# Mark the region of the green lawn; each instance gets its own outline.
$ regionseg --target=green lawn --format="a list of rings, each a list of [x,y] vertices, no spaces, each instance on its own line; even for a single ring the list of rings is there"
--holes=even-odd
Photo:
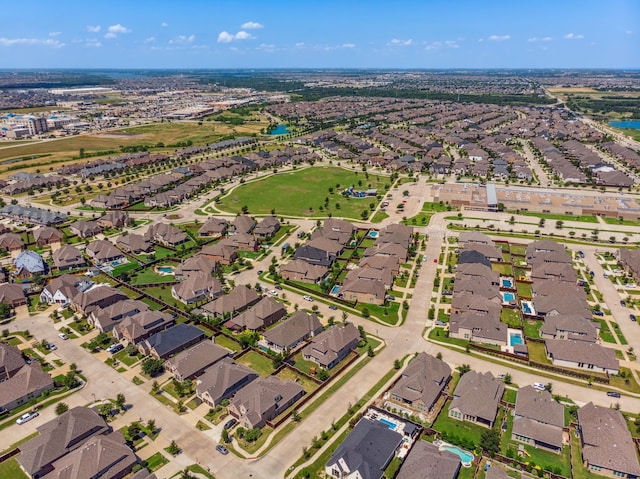
[[[310,380],[304,376],[290,369],[286,368],[277,373],[277,377],[283,380],[287,379],[295,382],[303,387],[306,393],[309,393],[317,389],[319,386],[318,384]]]
[[[613,329],[619,340],[621,345],[627,345],[628,343],[622,332],[619,327],[618,323],[614,322],[611,322],[611,326]]]
[[[517,293],[520,298],[524,297],[527,298],[532,298],[532,289],[531,284],[519,282],[516,282]]]
[[[600,324],[600,338],[604,341],[610,343],[616,343],[616,341],[608,325],[608,324],[605,319],[601,319],[599,320]]]
[[[231,339],[224,335],[221,334],[215,337],[215,343],[230,350],[234,352],[238,352],[242,349],[239,343]]]
[[[163,466],[169,462],[169,461],[162,453],[158,452],[147,459],[147,468],[151,473],[159,469]]]
[[[384,211],[377,211],[373,217],[370,221],[373,223],[379,223],[381,222],[385,219],[389,217],[389,215]]]
[[[250,351],[241,357],[237,361],[240,363],[244,364],[254,370],[262,376],[266,377],[272,374],[274,370],[272,360],[254,351]]]
[[[246,205],[250,214],[269,214],[273,208],[278,215],[295,216],[324,216],[330,211],[334,216],[359,219],[363,210],[369,211],[369,203],[379,203],[376,197],[358,198],[343,197],[340,192],[351,185],[358,189],[377,189],[379,194],[385,194],[385,186],[391,183],[389,177],[368,174],[368,180],[363,172],[351,171],[336,167],[312,167],[296,171],[280,173],[257,181],[245,184],[235,189],[221,200],[216,206],[221,210],[239,214]],[[329,188],[333,188],[333,194],[329,193]],[[329,198],[328,207],[324,199]]]
[[[1,463],[0,464],[0,477],[10,479],[28,479],[28,476],[24,473],[20,467],[16,458],[15,457]]]
[[[634,220],[623,220],[615,218],[607,217],[602,217],[605,223],[615,225],[637,226],[640,226],[640,221]]]
[[[509,327],[519,329],[522,327],[521,323],[520,314],[519,310],[510,308],[503,307],[501,313],[501,321],[509,326]]]
[[[513,269],[511,265],[510,264],[494,263],[491,266],[493,271],[495,271],[501,275],[504,276],[513,276]]]
[[[155,272],[154,271],[154,267],[150,267],[135,273],[135,277],[132,273],[132,280],[130,284],[137,285],[143,284],[160,283],[174,280],[173,275],[161,275]]]
[[[112,275],[116,277],[125,272],[131,271],[131,270],[136,268],[140,265],[137,262],[133,261],[130,262],[116,267],[112,270]]]
[[[540,336],[539,331],[542,325],[543,325],[543,321],[525,320],[524,323],[524,330],[526,337],[531,338],[539,338]]]
[[[181,307],[182,303],[173,298],[171,292],[171,286],[163,287],[154,287],[146,288],[145,291],[150,295],[161,300],[162,300],[171,305],[176,305],[177,307]]]
[[[433,429],[446,434],[447,440],[451,440],[452,437],[456,437],[460,439],[467,439],[473,442],[473,444],[477,446],[480,442],[481,435],[486,429],[481,426],[467,422],[459,421],[448,416],[449,408],[451,401],[448,401],[443,407],[435,422],[432,426]]]
[[[463,339],[451,338],[447,337],[444,328],[440,327],[436,327],[430,331],[429,335],[429,339],[432,339],[438,341],[452,344],[464,347],[468,346],[468,341]]]
[[[509,246],[509,250],[512,255],[517,255],[524,256],[526,252],[526,245],[520,244],[510,244]]]
[[[589,223],[598,223],[597,217],[588,215],[578,216],[570,215],[554,214],[546,213],[524,212],[520,212],[519,215],[530,216],[535,217],[547,220],[574,221]]]
[[[545,345],[542,343],[527,342],[528,349],[529,355],[530,360],[542,363],[551,364],[551,361],[547,358],[546,353]]]

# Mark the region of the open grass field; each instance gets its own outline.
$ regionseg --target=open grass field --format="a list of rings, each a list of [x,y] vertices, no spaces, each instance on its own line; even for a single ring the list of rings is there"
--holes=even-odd
[[[369,174],[367,180],[365,173],[336,167],[311,167],[291,172],[279,173],[260,180],[242,185],[236,188],[226,196],[216,205],[218,209],[233,213],[241,213],[243,206],[247,206],[250,214],[269,214],[273,208],[277,215],[306,217],[313,216],[325,216],[330,212],[334,216],[360,220],[363,210],[369,211],[370,203],[378,204],[376,197],[356,198],[343,197],[340,192],[351,185],[356,189],[377,189],[379,194],[383,194],[390,183],[389,177]],[[329,193],[329,188],[333,188],[333,194]],[[330,199],[327,204],[325,198]]]
[[[28,476],[23,472],[15,458],[10,459],[0,464],[0,477],[6,478],[17,479],[27,479]]]
[[[38,141],[10,148],[0,148],[0,177],[12,174],[16,170],[8,170],[9,166],[23,165],[27,168],[47,170],[50,165],[62,166],[62,164],[92,161],[100,157],[98,156],[83,159],[72,159],[78,156],[82,147],[87,154],[102,151],[118,151],[121,146],[166,144],[165,148],[153,149],[157,151],[174,150],[167,145],[191,140],[193,144],[212,143],[224,137],[249,135],[254,133],[259,134],[261,129],[269,125],[266,120],[236,126],[215,122],[204,122],[201,126],[196,122],[160,123],[116,130],[100,135],[79,135],[66,138]],[[26,158],[22,162],[8,161],[16,158]]]

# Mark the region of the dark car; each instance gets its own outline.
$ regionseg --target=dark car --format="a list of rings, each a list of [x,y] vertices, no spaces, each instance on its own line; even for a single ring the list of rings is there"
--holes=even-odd
[[[330,304],[329,309],[333,310],[337,310],[339,308],[335,305],[331,305]]]
[[[233,418],[232,418],[224,424],[224,429],[229,429],[234,426],[237,422],[237,420]]]
[[[221,454],[226,455],[229,453],[228,449],[222,445],[218,444],[216,447],[216,450],[221,453]]]
[[[623,300],[620,301],[620,306],[625,307],[626,307],[626,302]]]
[[[594,312],[593,310],[593,315],[598,316],[604,316],[604,315],[603,311],[599,310],[595,310]]]
[[[276,290],[283,290],[283,287],[282,286],[277,284],[277,285],[274,286]]]
[[[616,398],[620,398],[621,396],[621,394],[619,392],[615,391],[608,391],[607,394],[607,396]]]
[[[634,314],[630,314],[630,320],[636,322],[637,320],[636,316]]]

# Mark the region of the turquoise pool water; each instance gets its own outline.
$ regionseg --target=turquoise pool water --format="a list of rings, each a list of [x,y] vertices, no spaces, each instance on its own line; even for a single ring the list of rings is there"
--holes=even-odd
[[[512,347],[517,344],[523,344],[523,338],[521,334],[517,333],[511,333],[510,336],[509,343]]]
[[[384,424],[391,430],[395,430],[396,428],[396,424],[386,419],[382,418],[380,418],[379,421]]]
[[[161,266],[163,267],[158,267],[158,271],[159,271],[166,274],[173,274],[174,272],[174,268],[170,266]]]
[[[513,284],[511,280],[509,279],[502,279],[501,282],[502,282],[502,286],[505,288],[511,289],[513,286]]]
[[[470,465],[474,458],[473,454],[463,450],[455,446],[450,445],[440,446],[440,450],[445,450],[453,453],[459,456],[461,461],[465,465]]]
[[[507,292],[503,292],[502,294],[504,302],[509,302],[515,300],[515,295],[512,293]]]
[[[378,232],[374,231],[370,231],[372,232],[369,232],[368,236],[371,238],[377,238],[378,236]]]
[[[278,125],[275,129],[271,130],[269,134],[272,135],[281,135],[290,133],[286,125]]]
[[[339,290],[340,287],[336,285],[337,286],[334,286],[331,290],[330,294],[337,294]]]
[[[530,314],[533,312],[527,303],[522,303],[522,307],[525,314]]]

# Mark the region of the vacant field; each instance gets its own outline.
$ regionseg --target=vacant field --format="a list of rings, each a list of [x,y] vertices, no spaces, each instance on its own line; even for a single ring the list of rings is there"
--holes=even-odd
[[[364,210],[369,211],[371,203],[378,204],[377,197],[355,198],[344,197],[339,193],[351,185],[356,189],[377,189],[379,194],[383,194],[390,182],[389,177],[369,174],[367,179],[364,172],[351,171],[336,167],[312,167],[292,172],[280,173],[261,180],[239,186],[221,200],[216,206],[223,211],[240,213],[245,205],[250,214],[268,214],[274,209],[277,215],[294,216],[326,216],[329,212],[336,217],[359,219]],[[329,188],[333,188],[333,193],[329,193]]]

